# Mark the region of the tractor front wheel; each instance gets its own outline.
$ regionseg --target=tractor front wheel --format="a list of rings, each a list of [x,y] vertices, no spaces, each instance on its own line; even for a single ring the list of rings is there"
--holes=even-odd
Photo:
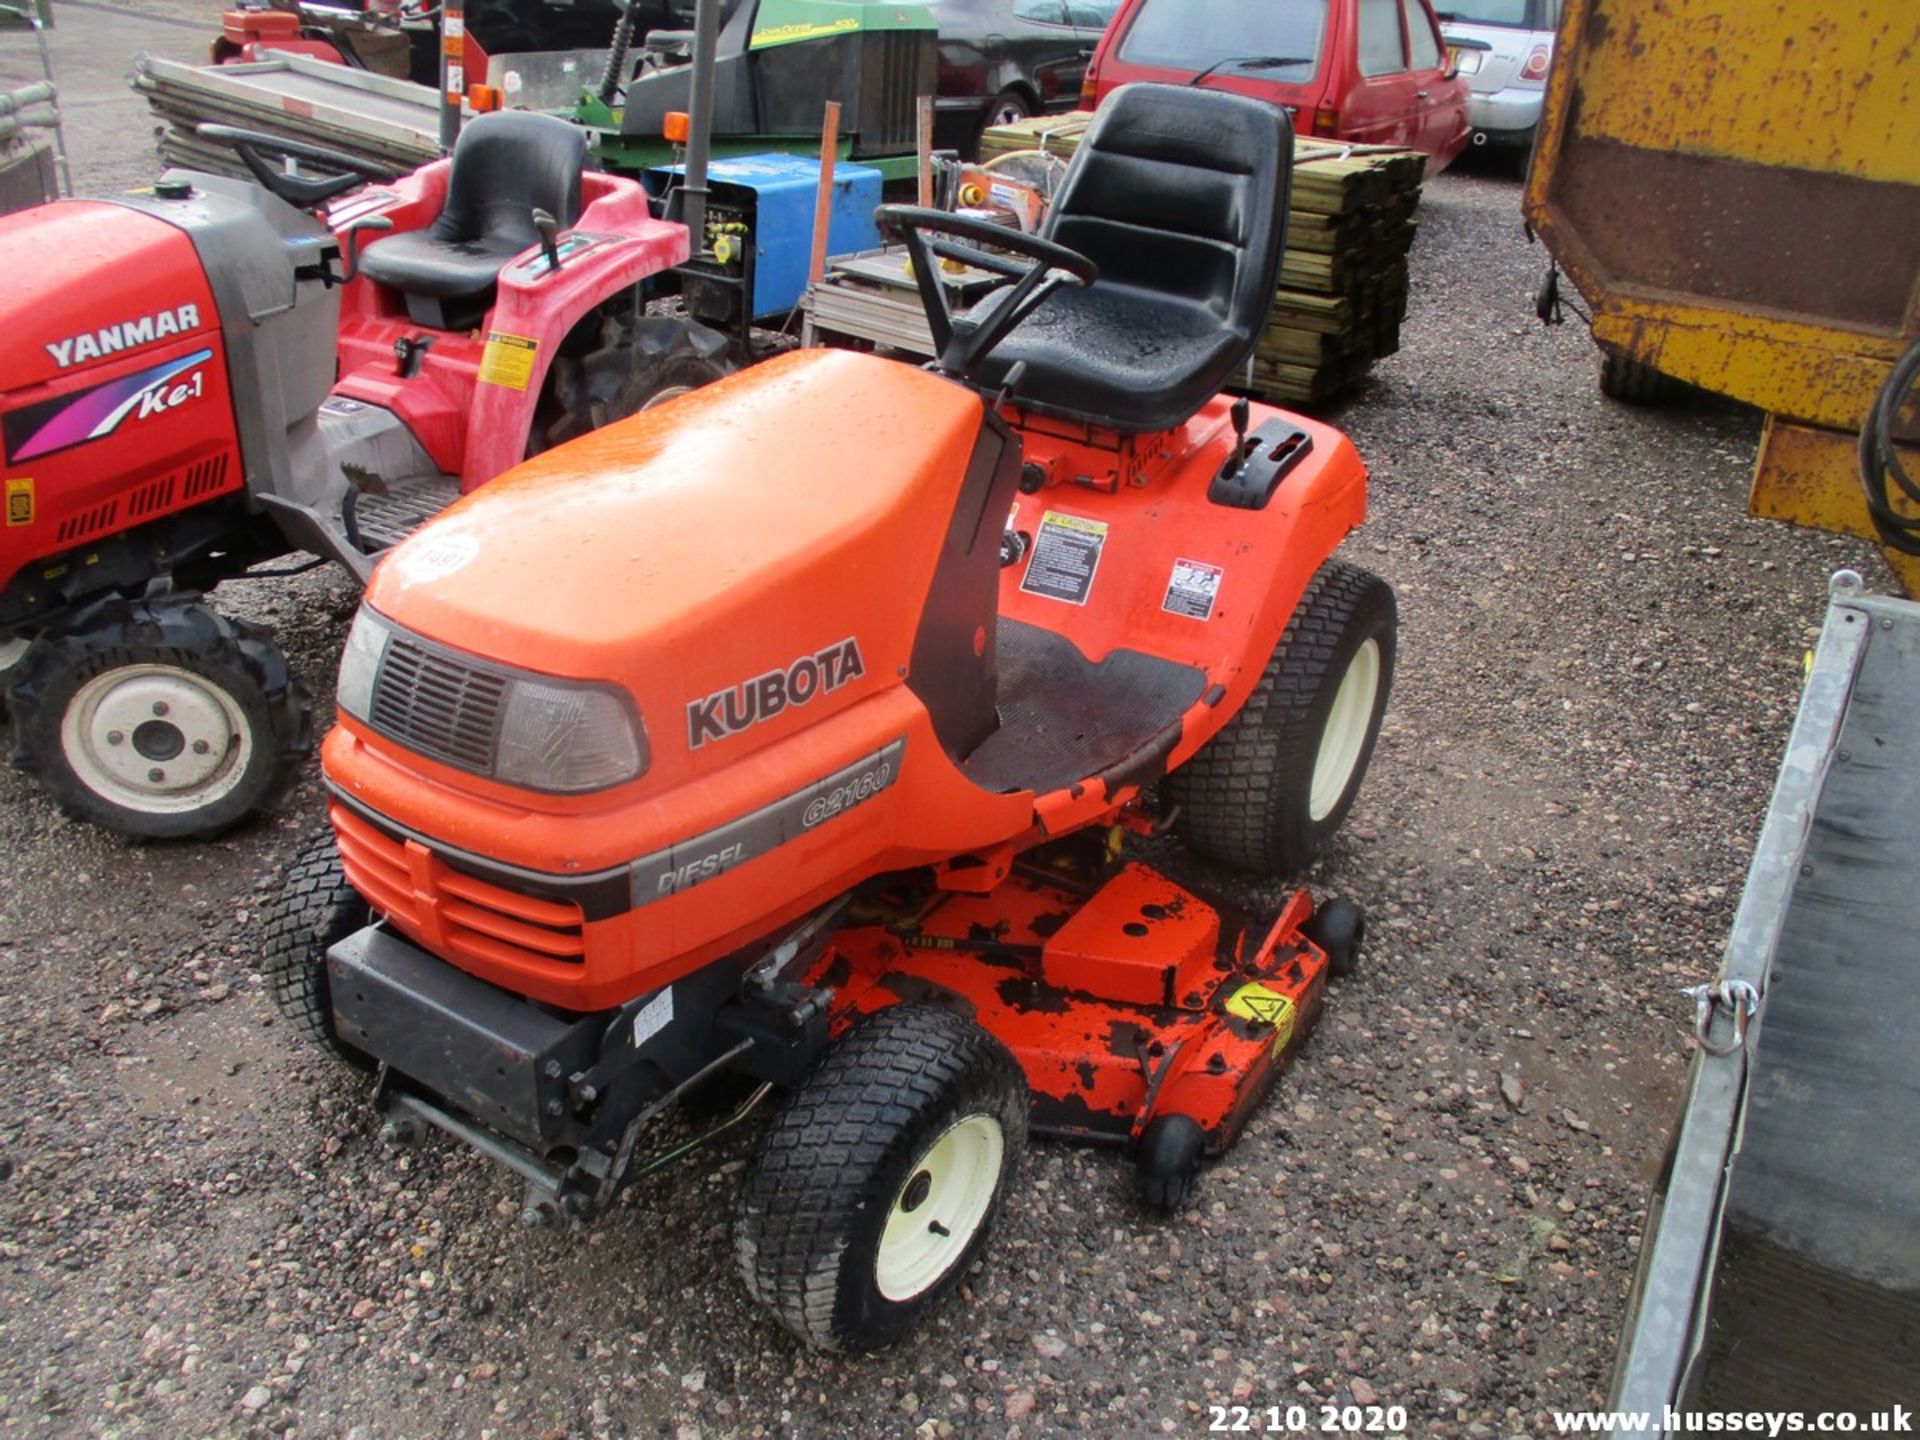
[[[985,1243],[1027,1139],[1028,1094],[1023,1074],[1001,1043],[961,1014],[903,1003],[864,1021],[835,1046],[771,1124],[743,1186],[734,1227],[737,1260],[749,1291],[799,1337],[825,1350],[869,1351],[891,1343],[956,1286]]]
[[[193,596],[166,595],[134,602],[105,601],[81,613],[62,630],[43,636],[20,663],[8,699],[16,730],[15,765],[35,775],[67,813],[133,837],[170,839],[212,837],[245,819],[271,800],[311,741],[311,716],[305,692],[290,675],[284,658],[263,630],[221,616]]]
[[[329,834],[313,842],[289,870],[267,916],[261,966],[278,1009],[299,1035],[354,1068],[372,1071],[375,1062],[363,1052],[341,1040],[335,1029],[326,960],[327,949],[373,922],[371,907],[346,881],[333,835]]]
[[[1245,707],[1186,764],[1166,780],[1167,797],[1179,807],[1178,831],[1193,848],[1219,862],[1253,873],[1282,877],[1300,872],[1316,859],[1351,809],[1373,752],[1388,699],[1396,654],[1397,610],[1392,587],[1363,569],[1331,559],[1317,571]]]

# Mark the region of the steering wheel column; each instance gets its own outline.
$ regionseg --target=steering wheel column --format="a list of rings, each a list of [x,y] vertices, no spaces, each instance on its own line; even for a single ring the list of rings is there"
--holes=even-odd
[[[1098,279],[1098,267],[1084,255],[1046,239],[970,217],[919,207],[883,204],[874,215],[882,236],[900,239],[906,247],[935,348],[936,365],[943,373],[969,379],[982,361],[1060,285],[1090,286]],[[1008,297],[981,322],[954,314],[937,266],[940,260],[949,260],[993,273],[1012,284]],[[989,253],[977,246],[990,246],[1013,255]]]

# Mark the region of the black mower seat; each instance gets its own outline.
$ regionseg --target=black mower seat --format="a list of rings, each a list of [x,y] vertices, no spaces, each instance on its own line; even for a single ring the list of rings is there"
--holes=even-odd
[[[1126,432],[1155,432],[1178,426],[1210,400],[1248,360],[1268,320],[1283,246],[1292,161],[1292,127],[1284,110],[1230,92],[1135,83],[1116,90],[1100,108],[1059,189],[1041,234],[1094,260],[1100,275],[1094,286],[1058,289],[985,358],[970,379],[984,389],[997,389],[1017,362],[1028,366],[1014,403]],[[1005,299],[1004,289],[974,309],[977,318]]]
[[[531,214],[536,208],[548,211],[563,229],[577,220],[587,140],[584,130],[557,118],[537,113],[501,111],[478,117],[464,129],[455,145],[445,201],[438,217],[422,230],[395,235],[368,245],[362,254],[361,273],[404,294],[414,322],[436,328],[464,328],[491,304],[500,271],[514,256],[539,242]]]

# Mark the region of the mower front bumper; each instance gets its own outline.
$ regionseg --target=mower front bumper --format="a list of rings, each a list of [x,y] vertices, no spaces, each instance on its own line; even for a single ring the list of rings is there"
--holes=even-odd
[[[394,1115],[396,1137],[429,1122],[527,1177],[531,1185],[528,1214],[590,1216],[603,1208],[627,1181],[667,1161],[638,1159],[634,1150],[640,1133],[682,1095],[729,1069],[763,1082],[754,1102],[776,1081],[789,1083],[810,1065],[827,1044],[826,1005],[787,986],[752,990],[744,984],[745,959],[716,962],[616,1008],[574,1015],[553,1011],[466,973],[381,925],[372,925],[330,947],[327,966],[334,1029],[341,1040],[380,1063],[376,1105]]]
[[[336,1032],[342,1039],[489,1128],[530,1148],[543,1149],[557,1138],[569,1111],[567,1077],[592,1066],[609,1018],[602,1014],[569,1024],[513,995],[458,970],[380,926],[369,926],[334,946],[328,953],[328,975]]]

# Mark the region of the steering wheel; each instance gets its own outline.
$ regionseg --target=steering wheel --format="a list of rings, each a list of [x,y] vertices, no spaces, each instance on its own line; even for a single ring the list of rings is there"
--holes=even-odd
[[[299,208],[314,209],[366,183],[387,183],[397,178],[397,172],[374,161],[332,149],[273,134],[220,124],[204,123],[194,127],[198,136],[228,145],[236,151],[256,180],[273,195]],[[321,180],[294,175],[266,163],[269,156],[289,157],[310,162],[337,173]]]
[[[898,238],[906,244],[941,371],[966,376],[1061,284],[1089,287],[1098,280],[1098,266],[1085,255],[1041,237],[974,218],[938,210],[902,205],[882,205],[875,213],[876,224],[884,237]],[[934,257],[950,260],[992,273],[1013,284],[1005,299],[980,321],[954,315]],[[1017,260],[955,241],[973,242],[1013,253]]]

